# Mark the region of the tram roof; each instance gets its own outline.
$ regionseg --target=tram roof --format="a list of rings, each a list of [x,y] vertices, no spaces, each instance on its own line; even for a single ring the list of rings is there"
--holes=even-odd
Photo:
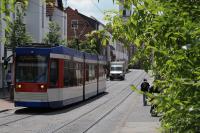
[[[59,47],[55,47],[51,48],[51,53],[59,54],[70,55],[68,56],[73,56],[81,58],[83,58],[84,53],[74,49],[62,46],[57,46]]]
[[[85,53],[85,58],[87,59],[94,60],[98,60],[98,56],[99,58],[99,60],[107,61],[106,60],[105,56],[100,56],[94,55],[96,54],[91,54],[83,52],[77,50],[62,46],[58,46],[56,47],[20,47],[16,48],[16,55],[36,55],[49,56],[51,52],[52,53],[57,54],[62,54],[76,57],[80,58],[84,58],[83,57]]]
[[[100,61],[106,61],[106,56],[98,55],[100,56],[98,56]]]

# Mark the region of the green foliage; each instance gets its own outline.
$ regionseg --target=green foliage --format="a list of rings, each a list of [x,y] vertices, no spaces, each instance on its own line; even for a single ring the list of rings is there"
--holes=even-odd
[[[5,16],[8,16],[10,12],[12,12],[14,10],[14,6],[15,0],[8,0],[10,1],[6,0],[1,0],[0,5],[0,12],[1,14],[5,14]],[[11,5],[8,9],[8,6],[7,5]]]
[[[97,54],[101,54],[101,52],[103,48],[103,47],[107,46],[108,42],[109,44],[110,36],[109,37],[108,32],[105,30],[99,30],[97,31],[93,31],[90,33],[86,35],[86,40],[82,41],[80,41],[77,39],[70,40],[68,43],[68,47],[83,51],[85,52]]]
[[[98,52],[96,44],[92,43],[90,43],[87,39],[86,41],[82,41],[80,44],[80,50],[84,52],[95,54],[98,54]]]
[[[98,54],[98,53],[96,49],[96,45],[95,44],[91,44],[88,40],[82,41],[77,40],[79,39],[73,39],[69,41],[68,42],[68,47],[79,50],[85,52],[89,53]]]
[[[158,103],[158,110],[163,114],[161,123],[163,130],[168,132],[171,128],[175,132],[198,132],[200,129],[200,69],[199,65],[200,63],[200,22],[199,24],[200,18],[199,16],[200,12],[200,2],[195,0],[194,1],[184,0],[167,0],[169,1],[161,0],[127,0],[124,6],[133,5],[134,11],[130,18],[126,21],[123,21],[119,15],[111,18],[112,22],[109,25],[113,32],[114,37],[117,39],[123,39],[130,44],[134,44],[137,48],[137,54],[133,60],[141,62],[146,70],[152,69],[154,73],[156,80],[154,84],[164,91],[155,99]]]
[[[80,43],[78,39],[75,38],[71,40],[68,40],[67,46],[70,48],[72,48],[77,50],[81,49],[79,47],[80,44],[78,43]]]
[[[5,40],[5,44],[11,46],[9,47],[14,47],[20,43],[26,42],[30,42],[31,41],[30,36],[26,35],[24,31],[25,29],[24,25],[23,24],[22,20],[20,20],[18,19],[23,19],[22,14],[20,16],[19,11],[19,9],[16,10],[17,12],[18,10],[17,17],[18,20],[15,20],[13,23],[10,17],[10,13],[14,13],[15,12],[15,7],[17,2],[21,3],[21,9],[23,12],[26,8],[28,4],[28,0],[1,0],[0,3],[0,14],[1,18],[0,19],[4,20],[6,24],[5,31],[6,36]],[[15,39],[14,40],[14,36],[19,37]],[[20,38],[20,33],[22,33],[21,37]],[[19,41],[18,43],[14,43],[17,41]],[[5,39],[0,39],[3,40]],[[26,36],[23,36],[24,35]]]
[[[59,26],[56,22],[52,21],[53,22],[49,22],[49,32],[48,32],[43,40],[44,43],[47,44],[53,44],[51,45],[58,44],[65,45],[66,41],[61,39],[60,27]]]
[[[6,36],[6,40],[5,44],[9,47],[14,48],[17,46],[20,46],[26,43],[31,43],[32,41],[31,35],[30,37],[26,32],[26,28],[24,22],[23,24],[24,16],[24,10],[22,9],[17,8],[16,11],[16,18],[13,22],[9,22],[7,23],[9,27],[9,33],[8,30]]]
[[[105,30],[99,30],[97,31],[93,31],[90,33],[86,35],[87,39],[87,41],[86,39],[87,43],[91,45],[91,48],[95,48],[95,50],[96,50],[98,54],[102,54],[101,52],[103,48],[104,47],[109,43],[110,37],[108,34],[109,33]]]

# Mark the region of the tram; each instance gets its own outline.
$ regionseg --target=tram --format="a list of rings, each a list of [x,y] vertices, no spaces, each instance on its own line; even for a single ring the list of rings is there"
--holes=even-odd
[[[105,71],[106,59],[104,56],[94,55],[61,46],[57,46],[55,47],[22,47],[16,48],[15,63],[15,83],[14,100],[15,106],[20,106],[34,108],[58,108],[74,103],[85,100],[96,95],[100,94],[106,90],[106,73]]]

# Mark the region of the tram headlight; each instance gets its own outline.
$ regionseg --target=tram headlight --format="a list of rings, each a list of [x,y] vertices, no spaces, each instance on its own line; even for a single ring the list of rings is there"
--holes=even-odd
[[[40,88],[43,89],[44,89],[44,85],[41,85]]]
[[[22,87],[19,83],[19,85],[17,85],[17,88],[21,88]]]

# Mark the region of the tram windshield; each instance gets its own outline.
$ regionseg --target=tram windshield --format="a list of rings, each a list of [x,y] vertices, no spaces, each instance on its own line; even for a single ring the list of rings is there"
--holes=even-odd
[[[16,82],[29,82],[42,83],[47,82],[47,80],[48,64],[47,57],[43,56],[42,56],[36,55],[38,56],[17,56],[16,59]]]

